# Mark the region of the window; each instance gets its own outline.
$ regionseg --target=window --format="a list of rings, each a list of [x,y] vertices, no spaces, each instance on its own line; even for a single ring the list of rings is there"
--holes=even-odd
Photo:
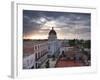
[[[34,45],[33,47],[33,52],[34,50]]]
[[[35,50],[37,50],[37,46],[35,46]]]
[[[38,45],[38,50],[40,47],[40,45]]]
[[[37,52],[35,55],[35,61],[37,61]]]
[[[40,58],[40,53],[38,53],[38,58]]]

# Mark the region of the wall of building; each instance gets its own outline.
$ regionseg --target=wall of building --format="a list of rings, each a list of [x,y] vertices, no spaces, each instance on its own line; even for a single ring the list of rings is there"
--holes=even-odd
[[[27,46],[27,47],[29,46],[30,47],[31,46],[32,48],[31,51],[29,50],[29,52],[26,53],[25,54],[31,54],[30,55],[23,58],[23,67],[25,69],[33,68],[34,65],[34,68],[37,68],[40,67],[43,64],[43,62],[45,62],[46,59],[47,59],[48,56],[48,44],[47,41],[44,41],[44,42],[41,41],[41,42],[40,41],[36,41],[36,43],[34,41],[33,42],[31,41],[31,44]],[[23,50],[28,51],[28,50],[25,50],[30,48],[26,48]],[[25,45],[25,42],[24,42]],[[27,42],[26,43],[27,43]],[[28,42],[29,43],[29,42]],[[23,54],[24,54],[24,53]]]
[[[33,55],[28,56],[23,59],[23,68],[25,69],[29,69],[33,67],[34,69],[35,67],[35,54],[31,54]]]

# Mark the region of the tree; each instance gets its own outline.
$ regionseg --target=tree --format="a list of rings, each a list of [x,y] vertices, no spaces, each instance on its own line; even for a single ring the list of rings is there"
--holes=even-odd
[[[89,40],[85,41],[83,45],[85,49],[86,48],[91,48],[91,42],[92,41]]]
[[[73,40],[69,40],[69,45],[71,46],[75,46],[76,42],[76,40],[74,38]]]

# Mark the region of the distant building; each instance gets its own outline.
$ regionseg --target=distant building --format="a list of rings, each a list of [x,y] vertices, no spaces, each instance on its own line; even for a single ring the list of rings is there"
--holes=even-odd
[[[70,49],[68,48],[71,48],[68,43],[68,40],[64,40],[66,39],[62,40],[60,50],[60,56],[63,52],[64,53]]]

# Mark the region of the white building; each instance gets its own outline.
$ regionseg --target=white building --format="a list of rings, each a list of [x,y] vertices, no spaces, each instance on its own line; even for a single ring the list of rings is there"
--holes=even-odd
[[[26,69],[35,68],[35,54],[31,54],[33,55],[29,55],[28,57],[23,58],[23,68]]]
[[[35,65],[35,58],[34,49],[32,43],[34,42],[30,41],[24,41],[23,44],[23,69],[29,69],[33,67],[34,69]]]
[[[61,43],[60,51],[60,55],[65,52],[69,50],[71,47],[69,45],[67,40],[62,40]]]
[[[60,46],[59,41],[58,41],[56,32],[52,26],[52,30],[50,30],[48,38],[48,55],[51,56],[52,56],[59,52]]]
[[[34,51],[35,55],[36,53],[35,58],[36,64],[36,68],[40,67],[43,63],[47,61],[48,60],[47,56],[48,58],[48,42],[46,41],[40,41],[36,43],[35,44],[34,46],[38,48],[35,50]]]
[[[30,40],[28,41],[24,41],[23,50],[23,68],[26,69],[34,68],[38,68],[47,60],[48,50],[48,42],[46,41],[34,41]]]

